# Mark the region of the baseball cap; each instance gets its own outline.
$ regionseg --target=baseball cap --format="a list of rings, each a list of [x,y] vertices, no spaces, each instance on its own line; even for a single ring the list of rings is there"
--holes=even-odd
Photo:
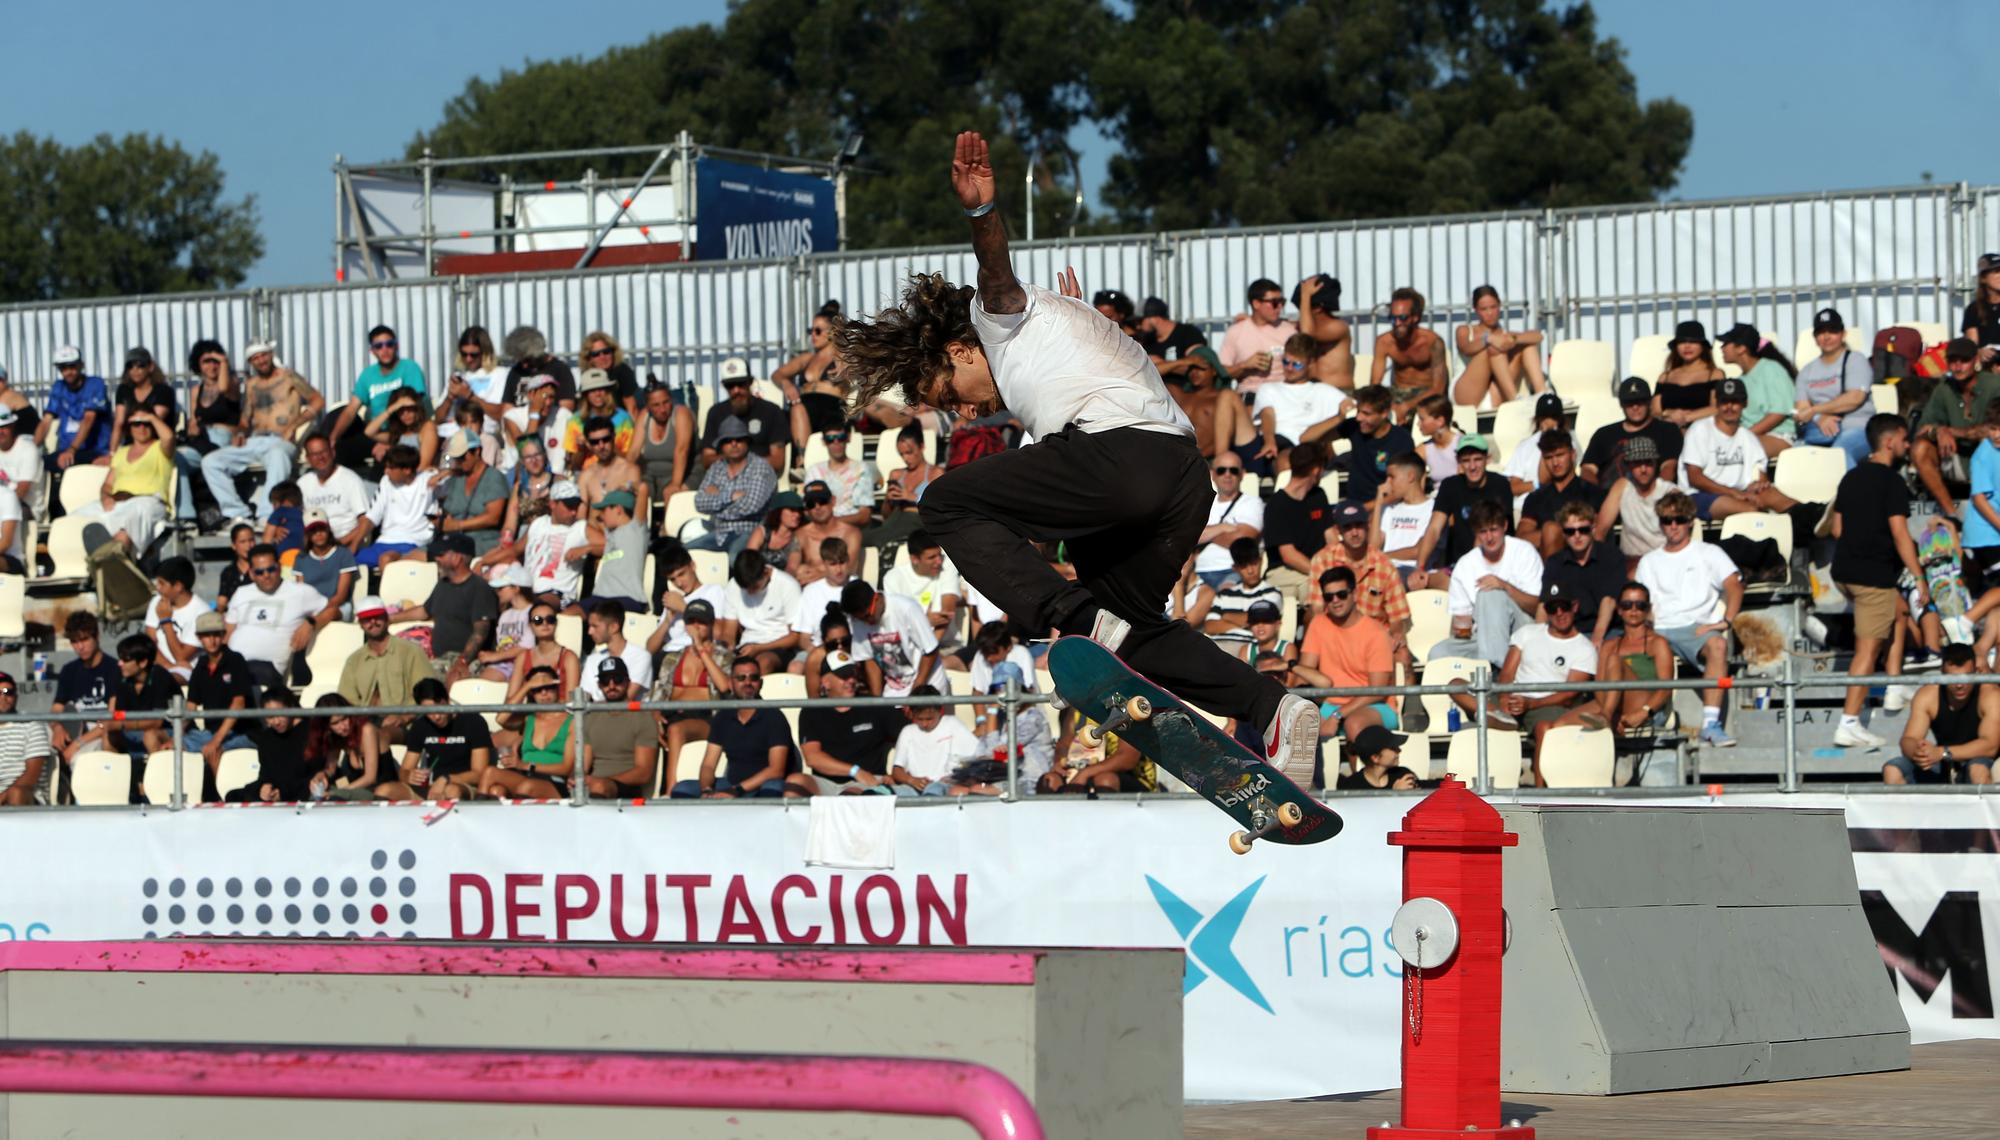
[[[704,599],[696,599],[688,602],[681,615],[683,622],[695,621],[712,623],[715,619],[714,607],[710,602]]]
[[[725,417],[717,428],[717,443],[733,439],[748,439],[751,434],[747,425],[743,419],[734,415]]]
[[[462,430],[453,434],[446,446],[446,456],[451,459],[457,459],[471,450],[473,446],[470,437],[470,433]]]
[[[1979,257],[1977,263],[1977,272],[1982,275],[1990,271],[2000,270],[2000,253],[1986,253]]]
[[[303,513],[303,529],[308,532],[316,526],[325,527],[331,529],[330,521],[325,511],[317,508],[312,508]]]
[[[1279,622],[1281,618],[1280,608],[1276,604],[1266,601],[1261,601],[1252,604],[1247,611],[1246,618],[1247,622],[1253,624],[1261,622]]]
[[[1730,402],[1747,404],[1747,388],[1740,378],[1726,377],[1718,383],[1716,390],[1717,404]]]
[[[987,690],[988,694],[1004,692],[1009,680],[1025,688],[1027,683],[1025,677],[1018,664],[1004,660],[992,668],[990,684]]]
[[[548,494],[551,501],[580,502],[581,498],[580,490],[573,481],[564,480],[553,483]]]
[[[356,599],[354,603],[354,614],[357,621],[376,616],[386,617],[390,610],[379,596],[365,595]]]
[[[14,426],[18,421],[18,416],[12,409],[0,405],[0,427]],[[0,378],[4,378],[4,374],[0,374]]]
[[[1842,316],[1836,309],[1830,307],[1819,310],[1815,315],[1813,321],[1813,331],[1815,335],[1824,332],[1845,332],[1845,325]]]
[[[53,355],[52,361],[58,367],[66,365],[79,365],[83,362],[80,351],[74,346],[66,345],[57,348]]]
[[[143,346],[135,346],[127,351],[124,358],[124,366],[129,368],[135,365],[144,366],[151,366],[154,362],[153,356],[149,349]]]
[[[440,534],[433,539],[429,547],[429,553],[433,558],[450,553],[459,553],[470,557],[475,551],[474,543],[468,536],[461,534]]]
[[[1642,378],[1629,376],[1619,383],[1617,391],[1618,400],[1621,405],[1650,402],[1653,393],[1650,384]]]
[[[614,654],[608,654],[597,664],[596,673],[599,680],[630,680],[629,668],[621,657]]]
[[[219,633],[226,632],[227,622],[224,615],[212,610],[199,615],[195,623],[195,631],[197,635],[205,633]]]
[[[1635,435],[1625,440],[1624,459],[1627,464],[1638,462],[1658,462],[1661,458],[1657,443],[1648,435]]]
[[[720,380],[724,387],[740,384],[747,384],[751,381],[748,364],[742,357],[732,357],[724,360],[720,366]]]
[[[579,391],[584,392],[614,387],[614,383],[606,370],[598,368],[584,369],[579,377],[578,386]]]
[[[1947,343],[1945,355],[1947,361],[1965,361],[1977,359],[1979,345],[1969,338],[1961,336],[1952,339]],[[4,424],[7,420],[0,420],[0,424]]]
[[[546,387],[556,386],[557,380],[551,375],[543,373],[524,378],[519,385],[519,391],[524,394]]]
[[[1230,379],[1229,374],[1216,350],[1209,346],[1203,345],[1185,352],[1185,357],[1199,360],[1215,374],[1219,384],[1228,383]]]
[[[600,500],[600,506],[618,506],[630,511],[636,510],[636,497],[632,492],[625,490],[617,490],[605,494]]]
[[[512,586],[525,589],[531,585],[531,579],[526,567],[519,562],[505,565],[491,575],[488,583],[495,587]]]
[[[1369,512],[1359,504],[1351,500],[1343,500],[1331,509],[1330,524],[1338,527],[1364,525],[1368,522]]]
[[[768,502],[768,507],[773,510],[783,508],[804,509],[804,501],[797,492],[787,490],[779,492],[773,495]]]
[[[258,341],[247,344],[243,350],[243,355],[246,360],[250,357],[261,354],[275,354],[275,343],[270,341]]]
[[[816,502],[831,502],[835,498],[829,484],[822,480],[813,480],[804,485],[803,492],[803,502],[810,506]]]
[[[824,671],[833,673],[844,678],[852,678],[859,669],[859,661],[846,652],[836,650],[827,654],[822,667]]]
[[[1537,398],[1534,408],[1533,418],[1538,421],[1551,418],[1560,419],[1564,413],[1564,408],[1562,398],[1553,392],[1545,392]]]
[[[1360,757],[1372,756],[1388,749],[1399,749],[1408,741],[1406,736],[1390,732],[1387,728],[1379,724],[1372,724],[1357,734],[1350,742],[1350,753]]]
[[[1762,338],[1757,329],[1749,324],[1739,322],[1716,338],[1719,343],[1736,345],[1743,348],[1754,351],[1761,345]]]
[[[1577,600],[1574,589],[1559,580],[1546,578],[1539,598],[1544,603],[1559,601],[1566,601],[1573,602]]]
[[[1490,453],[1491,449],[1489,442],[1485,436],[1477,433],[1467,433],[1460,439],[1455,448],[1455,454],[1463,455],[1467,450]]]

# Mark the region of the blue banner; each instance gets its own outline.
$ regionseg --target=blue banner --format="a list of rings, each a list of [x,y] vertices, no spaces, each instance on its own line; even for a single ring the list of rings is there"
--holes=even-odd
[[[836,251],[838,228],[832,181],[820,177],[782,172],[704,157],[697,160],[696,260],[744,260],[786,258]]]

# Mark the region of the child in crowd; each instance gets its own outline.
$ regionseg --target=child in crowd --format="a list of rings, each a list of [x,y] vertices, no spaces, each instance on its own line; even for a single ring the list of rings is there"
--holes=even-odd
[[[1424,460],[1432,478],[1439,482],[1459,473],[1456,450],[1460,434],[1451,422],[1452,407],[1443,395],[1431,395],[1420,400],[1416,407],[1418,434],[1424,440],[1419,445],[1419,453]]]
[[[493,573],[488,580],[498,593],[499,614],[494,627],[493,647],[479,653],[479,661],[485,668],[485,675],[492,679],[512,680],[514,662],[521,649],[531,643],[529,624],[534,599],[530,590],[530,580],[526,567],[517,562],[504,565]]]
[[[253,525],[239,522],[230,529],[231,562],[225,566],[221,574],[217,592],[216,609],[221,612],[226,612],[232,595],[240,588],[250,583],[249,551],[257,544],[257,533]]]
[[[301,489],[295,481],[287,480],[274,485],[269,492],[271,508],[266,517],[262,541],[275,547],[279,554],[281,566],[289,570],[304,544],[303,514]]]
[[[1415,773],[1399,764],[1401,748],[1408,738],[1389,731],[1381,725],[1372,725],[1360,732],[1349,746],[1356,770],[1338,777],[1337,790],[1414,790],[1418,785]]]
[[[1015,741],[1020,787],[1035,789],[1054,764],[1054,741],[1046,713],[1038,706],[1025,706],[1020,709],[1016,718]],[[999,758],[1003,764],[1007,748],[1006,725],[1003,705],[996,703],[979,707],[978,738],[979,756]],[[994,695],[1003,694],[1010,679],[1021,685],[1023,691],[1029,691],[1031,671],[1024,672],[1011,658],[993,666],[991,680],[984,691]],[[1004,791],[1004,776],[1001,783],[975,783],[966,788],[967,794],[999,795]]]
[[[955,787],[949,780],[960,764],[979,758],[979,745],[972,733],[955,715],[947,716],[942,705],[906,707],[905,714],[909,721],[899,732],[892,759],[891,782],[897,794],[938,796],[967,794],[968,789]],[[915,687],[910,695],[914,697],[932,697],[941,695],[934,686],[923,684]]]
[[[363,517],[375,540],[356,552],[357,561],[372,568],[379,568],[405,557],[424,560],[424,550],[434,534],[431,512],[435,501],[430,480],[417,480],[418,456],[415,448],[399,444],[389,449],[384,461],[384,475],[375,500]]]
[[[1428,469],[1422,459],[1414,453],[1405,453],[1389,459],[1384,492],[1376,511],[1375,540],[1393,562],[1398,572],[1407,578],[1415,569],[1418,550],[1428,529],[1435,502],[1425,492]]]

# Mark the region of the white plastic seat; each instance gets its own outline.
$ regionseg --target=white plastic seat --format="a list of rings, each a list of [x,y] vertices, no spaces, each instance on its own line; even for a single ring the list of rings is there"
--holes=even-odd
[[[1613,786],[1616,750],[1613,735],[1609,730],[1590,730],[1580,726],[1568,725],[1551,728],[1544,736],[1540,753],[1540,772],[1544,784],[1551,788],[1588,788]]]
[[[816,464],[830,461],[830,454],[822,432],[813,432],[808,436],[804,451],[803,466],[809,468]]]
[[[1448,596],[1445,590],[1426,589],[1410,592],[1406,595],[1411,613],[1411,627],[1406,639],[1407,646],[1415,660],[1421,662],[1437,643],[1449,634]]]
[[[683,781],[698,779],[702,762],[709,742],[705,739],[688,741],[682,744],[678,754],[674,757],[671,778],[669,785]]]
[[[1872,404],[1877,414],[1898,414],[1900,407],[1899,387],[1894,384],[1876,384],[1871,386],[1870,392]]]
[[[1654,384],[1663,372],[1671,336],[1666,333],[1635,337],[1628,347],[1624,376],[1635,376],[1647,381],[1649,385]]]
[[[1587,393],[1596,394],[1609,393],[1617,377],[1615,348],[1607,341],[1588,339],[1569,339],[1556,344],[1550,354],[1548,381],[1567,399]]]
[[[307,654],[307,664],[313,679],[299,694],[302,707],[312,707],[320,696],[336,691],[340,676],[347,662],[362,646],[365,640],[359,624],[334,620],[316,633]]]
[[[862,579],[879,588],[882,580],[882,574],[880,565],[881,557],[880,547],[875,546],[868,546],[864,548],[862,563]]]
[[[1328,468],[1323,475],[1318,485],[1326,497],[1329,503],[1338,503],[1340,499],[1341,474],[1338,469]]]
[[[227,749],[219,758],[216,776],[217,792],[226,798],[229,793],[257,781],[261,773],[261,764],[257,751],[253,749]],[[199,799],[200,787],[197,781],[188,793],[190,799]],[[171,792],[170,783],[167,792]]]
[[[1890,327],[1900,326],[1910,328],[1919,333],[1923,343],[1926,348],[1947,342],[1953,335],[1946,324],[1938,322],[1907,320],[1899,320],[1891,323]]]
[[[581,656],[584,637],[584,620],[580,615],[568,614],[558,614],[555,634],[558,644]]]
[[[23,575],[0,574],[0,642],[17,642],[25,637],[24,611],[26,579]]]
[[[731,559],[727,553],[720,551],[696,550],[690,552],[697,578],[703,585],[722,585],[728,582]]]
[[[78,464],[64,471],[60,486],[59,501],[65,512],[73,511],[90,504],[99,502],[103,487],[110,474],[110,467],[91,464]]]
[[[623,624],[623,634],[627,641],[634,642],[643,645],[658,626],[658,620],[652,614],[627,612]]]
[[[450,704],[466,706],[505,703],[509,684],[499,681],[473,677],[459,680],[450,687],[448,694]],[[490,731],[498,731],[500,714],[490,712],[481,714]]]
[[[392,563],[381,569],[379,595],[392,609],[424,604],[429,598],[438,581],[439,571],[436,563],[401,560]]]
[[[1726,517],[1722,522],[1719,538],[1724,539],[1734,536],[1741,536],[1753,539],[1769,539],[1776,542],[1782,556],[1789,561],[1793,547],[1793,528],[1787,516],[1772,512],[1745,512]]]
[[[1354,356],[1354,385],[1357,390],[1368,385],[1372,371],[1374,359],[1374,354],[1356,352]]]
[[[129,802],[131,758],[123,752],[94,751],[75,754],[70,763],[70,788],[76,804],[89,806],[124,805]],[[193,797],[199,798],[200,783],[193,784]]]
[[[1489,438],[1493,446],[1493,461],[1503,465],[1511,459],[1518,444],[1533,433],[1535,399],[1523,397],[1504,403],[1497,409]]]
[[[149,803],[160,805],[168,804],[171,800],[174,778],[173,753],[170,749],[153,752],[147,758],[141,781],[142,792]],[[204,762],[200,752],[189,749],[181,753],[182,791],[188,802],[197,803],[202,799]],[[126,802],[122,794],[117,802]]]
[[[1820,352],[1809,324],[1800,333],[1795,343],[1794,352],[1791,358],[1795,367],[1801,367],[1818,358]],[[1873,336],[1855,327],[1848,327],[1843,338],[1847,349],[1866,358],[1871,353]]]
[[[1473,683],[1480,671],[1491,671],[1491,664],[1481,659],[1466,657],[1441,657],[1427,662],[1418,654],[1417,661],[1422,662],[1421,683],[1426,686],[1445,685],[1458,678]],[[1426,694],[1421,698],[1432,732],[1448,731],[1449,715],[1454,706],[1447,694]],[[1461,711],[1461,719],[1468,724],[1473,718],[1472,713]]]
[[[1829,446],[1797,445],[1779,453],[1773,474],[1773,483],[1779,491],[1799,502],[1831,503],[1847,468],[1846,454],[1839,449]]]
[[[781,673],[769,674],[763,677],[760,690],[760,696],[767,700],[799,699],[807,696],[804,674]]]
[[[83,544],[82,531],[88,520],[72,515],[66,515],[50,523],[45,542],[52,564],[50,574],[40,581],[67,581],[80,583],[88,580],[90,575],[88,553]]]
[[[682,526],[689,522],[701,518],[694,504],[697,492],[692,490],[686,490],[675,493],[666,500],[662,534],[678,538]]]
[[[1511,790],[1520,787],[1522,761],[1521,734],[1515,731],[1488,729],[1488,773],[1494,790]],[[1447,770],[1470,786],[1475,780],[1478,772],[1476,730],[1469,727],[1451,735],[1446,758]]]
[[[954,695],[968,695],[972,693],[971,675],[969,670],[947,670],[945,674],[950,693]],[[951,705],[951,711],[968,728],[976,731],[979,715],[986,706],[970,704]]]

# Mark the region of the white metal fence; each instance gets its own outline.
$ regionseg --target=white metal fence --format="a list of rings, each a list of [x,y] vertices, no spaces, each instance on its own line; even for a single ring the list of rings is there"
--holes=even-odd
[[[1873,330],[1910,319],[1956,325],[1956,310],[1969,299],[1977,254],[2000,246],[2000,188],[1956,184],[1780,197],[1044,241],[1016,246],[1017,270],[1048,285],[1064,265],[1076,265],[1086,290],[1116,287],[1137,298],[1160,295],[1180,319],[1215,329],[1243,310],[1246,284],[1265,276],[1286,287],[1320,270],[1340,277],[1361,350],[1382,330],[1389,292],[1409,284],[1426,295],[1433,320],[1465,320],[1473,288],[1488,283],[1500,291],[1510,321],[1527,322],[1553,336],[1604,339],[1620,349],[1639,335],[1671,331],[1677,319],[1702,319],[1713,333],[1742,319],[1789,349],[1817,306],[1839,305],[1854,328]],[[458,330],[478,322],[498,338],[515,325],[536,325],[558,354],[574,354],[585,332],[602,327],[627,345],[642,371],[710,386],[721,357],[744,354],[763,373],[803,346],[810,314],[828,297],[853,314],[889,303],[913,270],[936,270],[963,281],[974,274],[969,248],[961,246],[823,254],[786,262],[697,263],[631,269],[322,286],[0,307],[0,359],[29,390],[52,380],[56,346],[77,344],[94,370],[112,374],[127,348],[145,344],[178,372],[193,340],[213,335],[235,350],[252,337],[276,337],[282,357],[334,399],[344,398],[366,360],[365,330],[380,322],[398,329],[404,353],[432,371],[449,367]]]

